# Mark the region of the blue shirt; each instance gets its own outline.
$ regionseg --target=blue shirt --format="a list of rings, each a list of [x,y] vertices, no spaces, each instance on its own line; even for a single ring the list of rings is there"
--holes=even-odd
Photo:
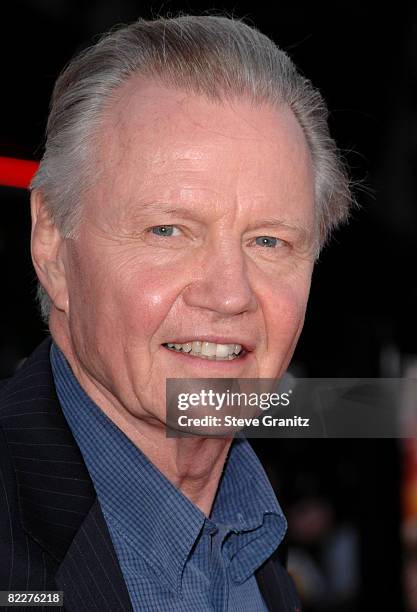
[[[62,409],[82,454],[93,483],[107,524],[134,610],[193,612],[220,611],[263,612],[267,610],[253,572],[273,553],[285,535],[286,522],[264,470],[248,442],[241,437],[232,444],[209,518],[166,478],[89,397],[80,386],[61,351],[53,344],[51,350],[51,361],[55,384]]]

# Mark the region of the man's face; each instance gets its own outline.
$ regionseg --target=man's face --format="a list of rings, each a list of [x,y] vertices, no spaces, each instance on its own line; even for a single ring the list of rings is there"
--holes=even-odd
[[[202,97],[168,89],[154,83],[140,84],[133,80],[123,89],[117,103],[107,112],[98,145],[96,183],[86,198],[78,239],[66,241],[64,249],[65,272],[69,299],[67,330],[71,342],[72,360],[81,376],[97,389],[96,400],[101,396],[138,417],[165,420],[165,378],[278,377],[287,367],[303,324],[313,265],[314,194],[311,160],[302,130],[289,108],[252,107],[247,101],[216,103]],[[236,344],[244,348],[236,358]],[[180,351],[167,344],[181,344]],[[206,358],[199,350],[217,357]]]

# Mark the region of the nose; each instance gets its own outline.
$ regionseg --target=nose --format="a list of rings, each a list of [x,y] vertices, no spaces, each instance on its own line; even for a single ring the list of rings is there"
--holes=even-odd
[[[245,257],[240,244],[233,245],[229,244],[218,245],[208,250],[203,259],[197,258],[194,265],[198,267],[195,278],[186,288],[183,293],[183,297],[187,305],[194,307],[210,310],[224,316],[230,316],[245,313],[254,312],[258,306],[257,300],[249,277]]]

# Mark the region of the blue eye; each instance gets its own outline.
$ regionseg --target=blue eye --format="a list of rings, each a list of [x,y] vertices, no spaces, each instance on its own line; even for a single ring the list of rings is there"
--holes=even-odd
[[[151,228],[152,232],[153,233],[158,236],[172,236],[173,234],[174,226],[168,225],[159,225],[161,226],[156,226]]]
[[[278,238],[271,237],[267,236],[261,236],[256,238],[256,244],[260,245],[261,246],[272,247],[272,248],[277,246],[280,241]]]

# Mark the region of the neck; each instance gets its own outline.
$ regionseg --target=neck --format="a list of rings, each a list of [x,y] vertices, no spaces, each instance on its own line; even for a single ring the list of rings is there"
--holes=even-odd
[[[50,327],[53,338],[66,358],[79,384],[87,394],[96,404],[116,425],[147,457],[160,472],[206,515],[210,515],[214,500],[227,456],[233,438],[205,438],[201,437],[167,438],[164,423],[152,421],[143,418],[124,407],[118,400],[110,395],[84,371],[76,359],[67,335],[60,332],[60,328],[50,323]]]
[[[88,389],[83,387],[87,393],[105,413],[146,456],[161,473],[173,484],[208,517],[210,514],[223,470],[233,438],[207,438],[201,437],[167,438],[165,427],[162,423],[155,424],[139,417],[135,417],[129,411],[117,408],[113,405],[92,396]]]

